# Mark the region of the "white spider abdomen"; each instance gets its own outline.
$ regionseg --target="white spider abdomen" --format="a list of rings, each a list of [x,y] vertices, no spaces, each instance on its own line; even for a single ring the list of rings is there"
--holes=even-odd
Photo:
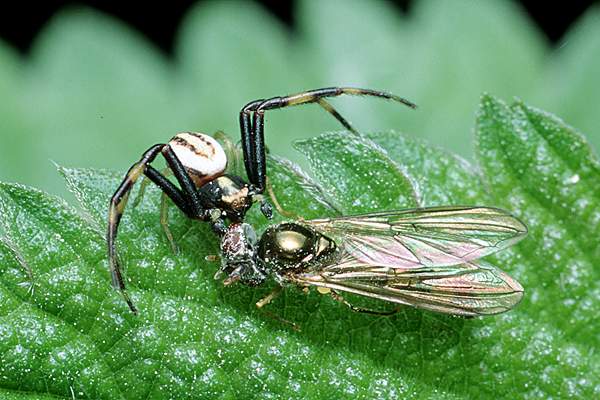
[[[172,149],[179,160],[191,176],[197,186],[201,186],[205,183],[223,174],[227,166],[227,156],[221,145],[212,137],[201,133],[185,132],[176,135],[169,141],[169,145]]]

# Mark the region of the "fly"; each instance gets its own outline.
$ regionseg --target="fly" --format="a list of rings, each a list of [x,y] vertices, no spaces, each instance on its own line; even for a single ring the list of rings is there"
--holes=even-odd
[[[470,206],[450,206],[379,212],[360,215],[288,222],[269,226],[259,239],[253,227],[246,223],[231,224],[221,240],[222,265],[215,277],[227,276],[223,282],[227,285],[237,282],[250,286],[259,286],[272,276],[279,284],[275,291],[257,303],[258,308],[267,305],[285,286],[316,287],[320,293],[329,294],[355,311],[376,314],[391,314],[397,311],[378,311],[354,306],[343,298],[341,293],[349,293],[400,305],[406,305],[441,313],[465,316],[491,315],[508,311],[519,303],[523,295],[523,287],[499,268],[478,259],[513,245],[525,237],[527,229],[523,223],[506,211],[497,208]]]

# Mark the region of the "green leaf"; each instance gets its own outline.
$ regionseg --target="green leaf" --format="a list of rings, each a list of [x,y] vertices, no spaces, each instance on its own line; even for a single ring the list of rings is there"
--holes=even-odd
[[[442,149],[408,137],[396,131],[385,131],[387,132],[367,133],[368,137],[387,151],[388,156],[397,163],[404,166],[408,174],[413,177],[413,181],[421,197],[421,203],[429,206],[436,205],[485,203],[485,191],[483,190],[481,177],[476,169],[467,161],[456,155]]]
[[[346,214],[398,207],[410,208],[415,207],[419,204],[418,194],[415,190],[411,179],[403,169],[388,157],[383,149],[379,148],[370,140],[345,132],[322,135],[312,139],[296,142],[295,147],[307,156],[314,172],[329,197],[335,200],[338,209]]]
[[[110,287],[105,262],[93,257],[88,261],[79,254],[94,254],[83,249],[71,251],[71,242],[103,246],[103,240],[94,229],[85,229],[89,223],[58,202],[63,212],[51,208],[56,198],[40,198],[41,193],[10,185],[3,185],[1,206],[3,214],[11,217],[7,220],[42,224],[49,235],[39,239],[39,243],[49,243],[48,254],[38,262],[34,238],[39,232],[18,229],[16,224],[7,223],[11,240],[24,244],[18,253],[27,255],[27,261],[35,271],[48,264],[68,265],[68,273],[62,271],[63,267],[48,270],[44,275],[35,274],[35,283],[30,302],[35,303],[39,313],[53,319],[65,330],[79,329],[79,340],[94,344],[88,349],[78,349],[77,359],[91,357],[107,363],[110,372],[99,370],[93,380],[106,390],[111,388],[129,398],[148,397],[180,397],[191,391],[197,396],[211,397],[215,394],[252,393],[259,381],[272,382],[266,389],[285,398],[296,391],[288,386],[289,366],[296,370],[292,382],[303,392],[313,396],[344,391],[367,394],[369,382],[383,380],[391,386],[377,389],[383,393],[416,386],[412,378],[391,375],[382,367],[370,368],[368,359],[351,357],[347,351],[339,355],[334,348],[319,350],[301,337],[290,334],[287,328],[255,312],[252,303],[259,298],[255,291],[236,288],[226,291],[210,278],[216,266],[203,262],[204,255],[217,252],[218,247],[205,226],[191,223],[176,215],[173,223],[182,254],[175,258],[162,237],[155,210],[158,191],[150,190],[141,206],[125,218],[120,243],[126,265],[136,265],[127,269],[132,294],[141,311],[141,319],[130,315],[118,295]],[[93,219],[92,226],[100,224],[106,201],[119,179],[117,175],[99,171],[62,169],[71,187],[77,186],[76,196],[85,203],[85,212]],[[322,299],[317,294],[305,295],[297,291],[285,297],[285,313],[306,322],[306,332],[319,330],[341,310],[329,299],[319,308]],[[116,396],[97,391],[93,392],[68,369],[55,385],[45,389],[50,393],[67,397],[72,389],[92,398]],[[16,376],[24,369],[25,360],[17,360],[21,363],[3,363],[3,375],[8,377],[5,386],[45,392],[33,382],[15,382]],[[323,387],[313,378],[320,375],[321,367],[328,370],[329,380],[336,381],[349,369],[357,369],[357,375],[339,381],[333,388]],[[51,229],[64,220],[78,221],[84,231],[77,238]],[[17,288],[27,277],[22,273],[7,284],[21,295],[20,301],[27,299],[26,288]],[[80,302],[78,309],[64,315],[61,305],[70,294]],[[37,351],[41,360],[44,352],[53,352],[52,346],[44,342],[31,349],[22,343],[31,352]],[[91,288],[105,300],[78,299],[76,293],[86,293]],[[14,351],[14,342],[3,342],[3,358]],[[282,192],[280,197],[285,200],[303,194]],[[304,182],[293,173],[288,173],[287,180]],[[286,360],[283,369],[272,371],[282,358]],[[82,283],[91,274],[95,287]],[[9,323],[6,328],[17,332],[19,327]],[[138,230],[134,238],[127,238],[134,229]],[[59,284],[51,292],[43,288]],[[10,270],[20,271],[14,261]],[[28,318],[32,318],[27,310],[21,311]],[[39,209],[31,204],[41,202]]]
[[[557,118],[517,101],[511,107],[489,96],[484,95],[477,122],[478,156],[486,177],[486,183],[499,205],[517,211],[530,228],[530,239],[520,246],[524,259],[520,262],[523,273],[522,279],[525,287],[532,287],[528,299],[530,312],[541,320],[563,328],[565,336],[580,343],[598,344],[597,330],[592,322],[595,318],[591,311],[600,304],[597,294],[600,289],[596,265],[600,252],[597,235],[600,230],[600,165],[585,139],[573,129]]]
[[[392,131],[358,137],[349,133],[328,133],[296,145],[307,158],[316,178],[311,178],[289,162],[276,157],[270,158],[268,173],[279,203],[288,211],[307,218],[419,205],[480,204],[505,207],[525,221],[530,230],[529,238],[490,260],[519,280],[525,288],[525,300],[512,311],[495,317],[465,319],[406,308],[390,318],[353,313],[327,296],[290,287],[267,308],[269,312],[301,326],[299,333],[253,306],[273,288],[225,287],[212,277],[218,266],[206,260],[207,255],[218,254],[218,241],[205,224],[187,220],[173,207],[168,219],[180,251],[173,255],[158,219],[159,191],[150,186],[139,206],[127,208],[117,240],[130,293],[141,314],[133,317],[118,292],[111,288],[106,259],[104,233],[108,201],[123,175],[105,170],[58,168],[83,209],[77,212],[60,199],[20,185],[0,184],[0,210],[3,235],[0,244],[0,395],[9,398],[200,398],[482,398],[555,397],[594,398],[599,392],[596,316],[600,291],[594,261],[598,256],[599,163],[582,136],[557,118],[519,102],[509,105],[484,95],[476,123],[479,168],[446,151]],[[261,230],[270,223],[254,208],[247,220]],[[383,309],[387,304],[351,298],[360,303]]]

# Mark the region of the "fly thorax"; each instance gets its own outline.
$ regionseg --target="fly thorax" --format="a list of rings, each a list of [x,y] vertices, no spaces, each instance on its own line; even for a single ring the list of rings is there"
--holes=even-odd
[[[236,223],[230,225],[222,238],[221,243],[222,264],[220,269],[216,276],[217,279],[223,274],[228,275],[224,282],[227,285],[239,281],[245,285],[254,286],[261,284],[266,280],[266,274],[262,263],[257,256],[257,236],[255,231],[249,224],[243,223]]]
[[[197,187],[201,187],[208,182],[223,174],[227,166],[227,156],[221,145],[212,137],[202,133],[184,132],[176,135],[169,141],[169,145],[186,170],[190,175]]]
[[[329,238],[303,225],[292,223],[284,223],[279,225],[273,226],[267,229],[261,238],[258,249],[258,256],[271,268],[277,271],[309,268],[312,265],[318,264],[335,252],[336,248],[335,242]]]

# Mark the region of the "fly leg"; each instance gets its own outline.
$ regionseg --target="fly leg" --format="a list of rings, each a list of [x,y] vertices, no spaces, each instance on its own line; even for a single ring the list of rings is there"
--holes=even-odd
[[[395,314],[400,311],[401,307],[399,306],[389,311],[384,311],[374,310],[366,308],[355,306],[350,303],[345,299],[338,293],[332,290],[330,293],[333,299],[342,303],[349,307],[352,311],[360,313],[364,313],[374,315],[386,316],[390,316]]]
[[[256,304],[256,307],[260,309],[261,308],[270,303],[273,299],[277,297],[281,294],[283,287],[279,285],[273,290],[273,291],[263,298],[259,300]]]
[[[282,291],[283,287],[278,285],[273,291],[266,296],[261,299],[256,303],[256,307],[262,310],[263,313],[270,318],[274,319],[282,323],[290,326],[296,331],[301,331],[298,325],[266,310],[262,309],[265,305],[269,304],[272,300],[280,295]]]

